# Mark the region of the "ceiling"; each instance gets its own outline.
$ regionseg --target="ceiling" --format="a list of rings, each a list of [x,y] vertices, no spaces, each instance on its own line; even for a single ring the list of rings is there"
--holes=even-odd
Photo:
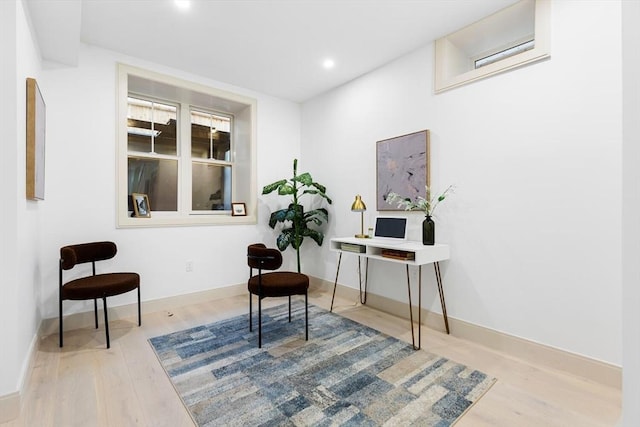
[[[192,0],[188,10],[179,10],[173,0],[26,0],[43,60],[70,66],[77,66],[80,43],[97,46],[222,82],[297,102],[303,102],[377,68],[438,38],[459,29],[517,1],[515,0]],[[333,69],[324,69],[322,63],[327,57],[336,61]]]

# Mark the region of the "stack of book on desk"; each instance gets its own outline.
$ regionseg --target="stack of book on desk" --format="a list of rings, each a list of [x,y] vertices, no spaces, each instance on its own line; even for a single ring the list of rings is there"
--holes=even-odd
[[[402,260],[415,260],[415,253],[406,251],[389,249],[384,249],[380,252],[383,257]]]
[[[365,253],[366,249],[366,247],[362,245],[353,244],[347,243],[341,243],[341,250],[346,251],[358,253]]]

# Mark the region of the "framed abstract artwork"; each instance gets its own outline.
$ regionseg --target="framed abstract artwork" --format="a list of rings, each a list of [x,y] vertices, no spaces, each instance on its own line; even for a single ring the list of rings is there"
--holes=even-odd
[[[377,177],[376,198],[378,211],[394,211],[403,210],[395,205],[387,203],[387,195],[392,192],[397,193],[408,198],[414,199],[419,196],[426,197],[426,186],[430,186],[430,141],[429,130],[423,130],[409,134],[379,141],[376,144],[376,173]]]

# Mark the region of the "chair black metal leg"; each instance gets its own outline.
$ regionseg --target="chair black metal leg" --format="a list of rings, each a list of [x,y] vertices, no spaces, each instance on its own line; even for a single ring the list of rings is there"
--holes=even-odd
[[[63,303],[61,298],[59,298],[59,347],[63,348],[63,324],[62,307]]]
[[[308,341],[308,290],[305,294],[305,340]]]
[[[251,292],[249,292],[249,331],[252,332],[252,300],[253,296]]]
[[[258,309],[259,319],[259,323],[258,340],[259,348],[261,348],[262,325],[261,312],[261,303],[262,299],[259,295],[258,297]]]
[[[107,305],[106,301],[106,297],[103,297],[103,307],[104,311],[105,329],[106,337],[107,349],[111,348],[110,347],[109,329],[108,322]]]
[[[97,330],[98,326],[98,316],[97,309],[98,311],[97,303],[97,299],[94,298],[94,313],[95,327]]]
[[[139,285],[137,290],[138,296],[138,326],[141,326],[141,302],[140,293],[140,289]]]
[[[289,313],[289,324],[291,321],[291,296],[289,295],[288,299],[289,307],[288,305],[289,310],[288,315]]]

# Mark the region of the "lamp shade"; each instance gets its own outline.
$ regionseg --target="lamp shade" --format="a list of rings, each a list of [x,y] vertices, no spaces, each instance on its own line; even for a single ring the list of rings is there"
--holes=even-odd
[[[365,203],[361,200],[361,195],[356,195],[355,201],[353,203],[351,207],[351,210],[355,212],[362,212],[366,211],[366,207]]]

